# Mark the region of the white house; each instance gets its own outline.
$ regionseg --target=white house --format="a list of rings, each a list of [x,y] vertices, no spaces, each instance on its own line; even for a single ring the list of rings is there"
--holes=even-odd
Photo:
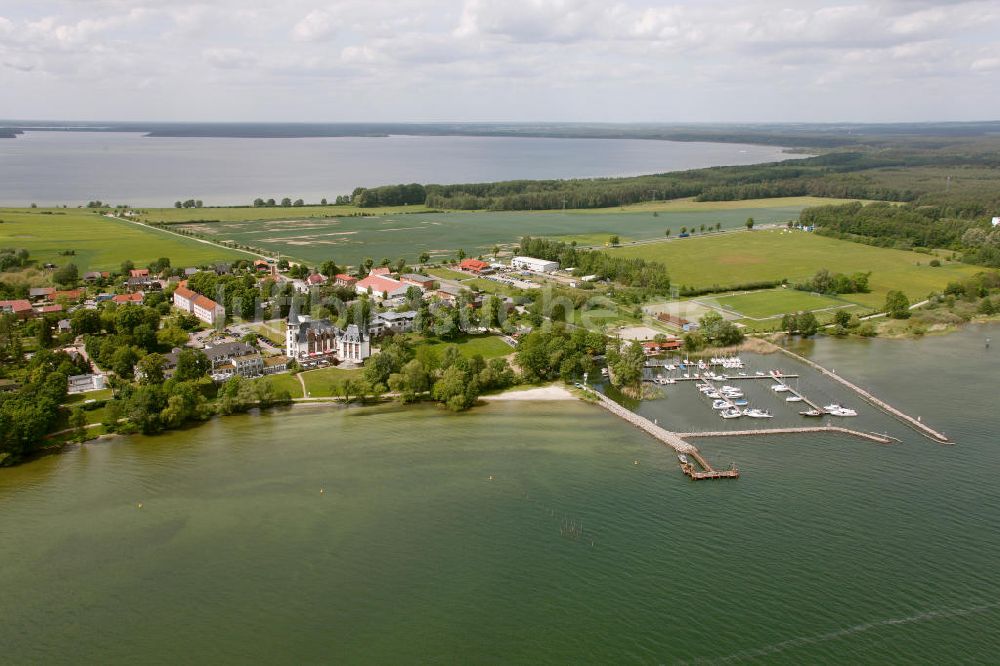
[[[369,325],[369,333],[373,338],[390,332],[395,333],[403,333],[412,331],[417,312],[413,311],[399,312],[387,311],[389,312],[378,313],[373,316]]]
[[[511,259],[511,267],[515,269],[525,270],[542,273],[549,273],[558,270],[559,266],[558,262],[523,256],[519,256]]]
[[[173,295],[173,303],[175,307],[195,316],[210,326],[225,321],[225,310],[223,306],[208,298],[189,289],[182,285],[176,288]]]

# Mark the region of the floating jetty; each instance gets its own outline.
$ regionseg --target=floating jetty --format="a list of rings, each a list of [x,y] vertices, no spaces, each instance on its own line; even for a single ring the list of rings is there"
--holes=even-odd
[[[950,439],[944,434],[928,426],[921,421],[908,415],[886,403],[867,391],[818,364],[808,359],[775,344],[776,349],[793,358],[808,365],[828,377],[838,382],[852,390],[868,402],[929,438],[940,443],[952,443]]]

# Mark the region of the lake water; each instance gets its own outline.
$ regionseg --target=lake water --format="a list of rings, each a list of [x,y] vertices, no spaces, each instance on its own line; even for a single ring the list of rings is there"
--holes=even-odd
[[[286,196],[313,202],[351,192],[356,187],[400,183],[457,183],[520,179],[537,179],[635,175],[723,165],[743,165],[788,159],[780,147],[622,139],[579,139],[425,136],[260,139],[236,138],[145,137],[137,132],[27,132],[15,139],[0,139],[0,205],[80,205],[92,200],[150,206],[171,206],[175,200],[202,199],[206,205],[249,204],[256,197],[281,199]]]
[[[1000,328],[971,327],[948,337],[910,341],[817,341],[801,350],[955,437],[955,447],[935,444],[808,373],[799,382],[805,392],[842,401],[863,411],[850,425],[890,432],[904,440],[890,447],[832,434],[697,441],[713,463],[737,462],[744,473],[738,481],[692,483],[680,474],[673,452],[594,406],[581,403],[494,403],[457,416],[432,407],[302,408],[278,414],[221,419],[190,431],[100,443],[0,472],[0,610],[6,663],[774,663],[855,663],[888,664],[995,663],[1000,644],[1000,578],[995,574],[1000,537],[1000,446],[996,438],[996,387],[1000,349],[986,350],[984,337],[1000,340]],[[700,399],[675,393],[640,408],[674,427],[720,425]],[[756,367],[800,368],[771,355],[754,360]]]

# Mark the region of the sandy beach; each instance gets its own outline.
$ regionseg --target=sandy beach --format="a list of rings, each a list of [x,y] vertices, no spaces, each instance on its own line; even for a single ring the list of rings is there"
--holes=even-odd
[[[574,400],[577,399],[570,391],[561,385],[557,384],[551,384],[551,385],[523,390],[514,390],[495,395],[483,396],[480,398],[485,401],[551,401]]]

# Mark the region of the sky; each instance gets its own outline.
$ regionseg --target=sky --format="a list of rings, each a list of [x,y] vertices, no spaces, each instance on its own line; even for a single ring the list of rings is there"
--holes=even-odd
[[[247,0],[0,0],[0,118],[19,119],[356,122],[360,121],[797,122],[864,122],[986,120],[1000,118],[1000,1],[904,0],[830,2],[779,0],[656,2],[652,0]]]

